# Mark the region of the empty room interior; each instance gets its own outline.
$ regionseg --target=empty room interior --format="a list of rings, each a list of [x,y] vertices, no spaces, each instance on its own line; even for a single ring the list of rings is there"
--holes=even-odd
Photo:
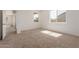
[[[0,30],[1,28],[0,33],[0,48],[79,48],[79,10],[2,10],[1,12],[0,10],[1,15],[0,13]]]

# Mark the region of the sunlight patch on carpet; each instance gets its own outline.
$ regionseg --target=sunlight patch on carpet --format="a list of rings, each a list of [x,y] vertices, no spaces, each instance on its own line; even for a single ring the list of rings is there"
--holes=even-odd
[[[40,32],[43,33],[54,37],[58,37],[62,36],[62,34],[50,31],[46,30],[44,30]]]

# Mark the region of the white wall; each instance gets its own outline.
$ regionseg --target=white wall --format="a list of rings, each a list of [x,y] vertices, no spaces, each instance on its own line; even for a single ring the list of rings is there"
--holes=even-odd
[[[40,26],[39,22],[33,22],[33,12],[35,11],[29,10],[17,10],[16,13],[16,24],[17,32],[20,33],[20,32],[25,30],[34,29],[40,27]]]
[[[79,11],[78,10],[74,11],[76,10],[71,10],[67,11],[66,18],[67,23],[63,24],[49,23],[49,11],[45,10],[46,11],[42,11],[41,15],[42,27],[43,28],[54,30],[59,31],[61,32],[70,34],[79,36]]]
[[[71,10],[67,11],[66,15],[66,19],[67,23],[63,24],[51,23],[49,23],[49,11],[48,10],[44,10],[39,13],[40,15],[40,22],[33,22],[33,12],[35,11],[29,10],[21,10],[23,11],[20,10],[16,12],[16,25],[18,33],[24,30],[26,30],[38,28],[40,27],[52,30],[60,31],[61,32],[70,34],[79,36],[79,11],[75,10],[77,11],[73,10]]]

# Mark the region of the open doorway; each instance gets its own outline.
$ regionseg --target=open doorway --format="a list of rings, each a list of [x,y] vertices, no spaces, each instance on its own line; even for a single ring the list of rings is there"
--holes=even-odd
[[[3,38],[4,40],[5,36],[9,34],[9,33],[16,32],[16,16],[14,11],[10,10],[4,10],[3,13]]]
[[[16,26],[15,19],[15,15],[14,14],[12,15],[7,15],[6,21],[7,29],[6,27],[7,34],[13,32],[17,31],[16,30]]]

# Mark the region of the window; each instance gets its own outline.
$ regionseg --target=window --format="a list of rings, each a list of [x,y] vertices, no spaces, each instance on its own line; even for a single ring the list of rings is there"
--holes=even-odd
[[[66,22],[66,10],[54,10],[50,11],[50,16],[49,19],[50,17],[50,22]]]
[[[33,18],[34,22],[38,22],[39,18],[39,14],[35,12],[33,15]]]

